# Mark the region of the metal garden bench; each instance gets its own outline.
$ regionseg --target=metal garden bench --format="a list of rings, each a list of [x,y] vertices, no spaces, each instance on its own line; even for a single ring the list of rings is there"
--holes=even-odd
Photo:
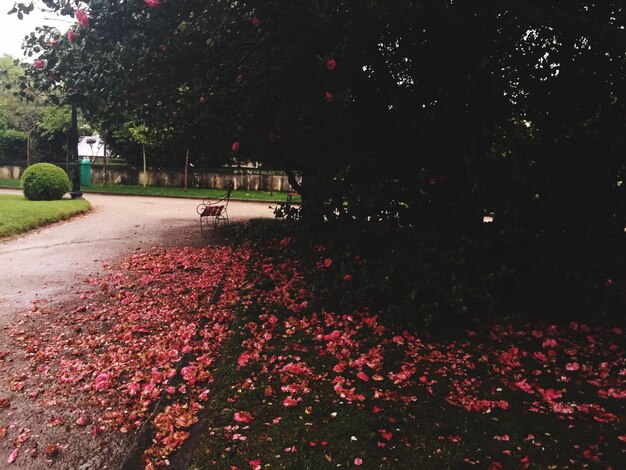
[[[201,234],[206,237],[210,234],[209,229],[211,228],[216,229],[220,223],[229,224],[229,219],[227,210],[231,194],[232,189],[229,189],[225,195],[216,199],[205,199],[197,207],[197,212],[200,217],[200,224]]]

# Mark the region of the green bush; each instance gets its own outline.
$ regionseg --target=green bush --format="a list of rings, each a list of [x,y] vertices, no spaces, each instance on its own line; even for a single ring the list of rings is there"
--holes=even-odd
[[[61,199],[65,193],[70,190],[70,181],[66,172],[58,166],[48,163],[37,163],[27,168],[21,178],[22,182],[21,184],[25,197],[30,200],[52,200]]]

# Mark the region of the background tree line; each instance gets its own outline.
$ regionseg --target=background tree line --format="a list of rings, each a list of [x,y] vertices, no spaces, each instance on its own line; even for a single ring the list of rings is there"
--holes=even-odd
[[[40,161],[60,163],[66,163],[67,155],[67,140],[70,124],[70,108],[65,106],[52,105],[46,102],[45,97],[33,93],[30,100],[20,98],[15,92],[23,82],[25,65],[7,55],[0,57],[0,164],[26,165]]]

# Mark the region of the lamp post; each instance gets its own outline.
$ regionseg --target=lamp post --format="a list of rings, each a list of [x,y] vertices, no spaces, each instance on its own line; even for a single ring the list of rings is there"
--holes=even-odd
[[[69,144],[70,146],[70,155],[73,162],[72,171],[72,190],[70,193],[71,199],[75,199],[82,198],[83,194],[80,189],[80,165],[78,151],[78,139],[77,116],[77,107],[75,102],[72,102],[72,107],[71,124]]]

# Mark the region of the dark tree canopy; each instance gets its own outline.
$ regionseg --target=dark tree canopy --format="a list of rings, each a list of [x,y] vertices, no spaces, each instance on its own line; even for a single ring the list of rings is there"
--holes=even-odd
[[[304,215],[312,219],[383,220],[407,227],[429,227],[448,238],[481,231],[484,211],[495,213],[494,233],[506,234],[509,243],[536,247],[535,255],[557,247],[573,251],[581,244],[618,237],[624,225],[625,85],[626,15],[621,1],[443,1],[385,0],[362,1],[318,0],[287,1],[177,0],[81,1],[46,0],[46,5],[77,18],[79,24],[66,36],[44,27],[27,42],[31,54],[38,56],[30,76],[43,89],[61,88],[108,129],[117,129],[129,120],[145,125],[162,144],[190,146],[215,164],[236,155],[282,169],[301,171],[303,178]]]

